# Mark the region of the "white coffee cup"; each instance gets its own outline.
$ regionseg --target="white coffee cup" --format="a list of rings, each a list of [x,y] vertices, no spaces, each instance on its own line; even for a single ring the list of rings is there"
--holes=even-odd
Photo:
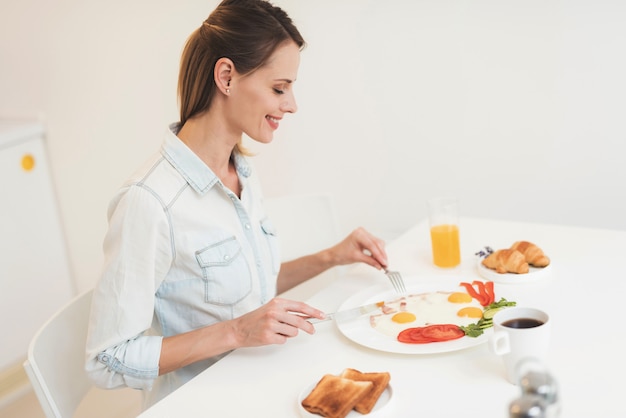
[[[492,352],[503,358],[507,380],[514,384],[518,384],[518,366],[524,361],[530,359],[541,362],[546,363],[550,339],[550,323],[548,314],[539,309],[523,307],[510,307],[497,312],[493,319],[494,332],[489,341],[489,346]]]

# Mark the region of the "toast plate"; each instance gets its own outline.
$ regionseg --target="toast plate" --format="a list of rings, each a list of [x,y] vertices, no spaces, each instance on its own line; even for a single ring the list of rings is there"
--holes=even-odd
[[[497,283],[506,284],[517,284],[532,283],[547,279],[551,276],[552,270],[552,261],[547,267],[539,268],[530,266],[528,273],[521,274],[507,273],[499,273],[482,265],[482,258],[477,258],[477,268],[479,275],[483,278]]]
[[[455,340],[422,344],[413,344],[401,343],[394,338],[383,334],[370,326],[370,315],[366,315],[352,321],[338,322],[337,326],[342,334],[354,342],[366,347],[380,351],[404,354],[432,354],[456,351],[476,346],[487,342],[493,332],[493,328],[486,329],[480,337],[471,337],[465,336]],[[389,285],[378,285],[366,289],[352,296],[341,305],[340,310],[346,309],[379,300],[388,300],[397,298],[393,290],[389,289]],[[453,287],[434,283],[415,286],[407,288],[409,294],[452,290]]]
[[[388,384],[387,388],[383,391],[373,409],[367,416],[368,418],[385,417],[391,416],[390,413],[393,412],[393,390],[391,384]],[[302,407],[302,402],[311,392],[317,384],[317,380],[316,382],[308,385],[301,391],[298,397],[297,403],[301,418],[320,418],[320,415],[311,413]],[[347,418],[352,418],[363,417],[365,416],[352,409],[347,416]]]

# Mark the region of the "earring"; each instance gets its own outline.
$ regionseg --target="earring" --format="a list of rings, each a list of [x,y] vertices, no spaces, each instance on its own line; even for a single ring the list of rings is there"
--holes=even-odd
[[[230,94],[230,89],[226,89],[226,94]]]

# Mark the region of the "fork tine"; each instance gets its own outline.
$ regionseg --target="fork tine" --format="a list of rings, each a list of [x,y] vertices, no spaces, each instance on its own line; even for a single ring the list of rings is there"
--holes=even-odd
[[[397,277],[399,288],[404,295],[406,292],[405,284],[403,279],[399,272],[397,275]]]
[[[403,279],[399,272],[395,271],[389,271],[385,269],[385,273],[388,277],[389,278],[396,293],[401,294],[406,294],[406,290]]]
[[[396,278],[391,274],[389,274],[388,277],[396,293],[400,293],[400,292]]]
[[[405,294],[406,292],[405,286],[404,283],[402,276],[398,273],[394,274],[397,285],[398,289],[399,289],[400,293]]]

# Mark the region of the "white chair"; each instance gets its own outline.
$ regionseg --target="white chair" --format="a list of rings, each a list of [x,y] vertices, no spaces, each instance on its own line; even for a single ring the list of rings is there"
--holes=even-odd
[[[266,198],[264,204],[266,210],[277,230],[281,244],[282,261],[288,261],[301,256],[313,253],[336,244],[339,240],[336,216],[333,200],[329,195],[321,194],[298,194],[279,197]],[[327,282],[335,279],[341,268],[335,268],[321,274],[317,285],[305,282],[281,294],[282,297],[300,300],[305,300],[321,288]]]
[[[91,301],[93,290],[89,290],[76,297],[46,322],[34,336],[29,346],[27,359],[23,365],[37,397],[47,417],[53,417],[58,418],[71,417],[80,403],[92,386],[84,370],[85,358],[85,346]]]
[[[111,390],[97,389],[89,379],[84,369],[85,361],[85,347],[93,290],[89,290],[77,296],[46,322],[35,335],[30,344],[24,368],[46,417],[53,418],[86,417],[92,418],[109,417],[136,417],[141,411],[141,392],[130,388]]]
[[[24,367],[38,399],[47,417],[63,418],[72,416],[74,412],[92,385],[84,370],[85,358],[85,346],[89,314],[91,303],[92,289],[76,297],[46,322],[35,335],[29,346],[27,359],[24,363]]]

